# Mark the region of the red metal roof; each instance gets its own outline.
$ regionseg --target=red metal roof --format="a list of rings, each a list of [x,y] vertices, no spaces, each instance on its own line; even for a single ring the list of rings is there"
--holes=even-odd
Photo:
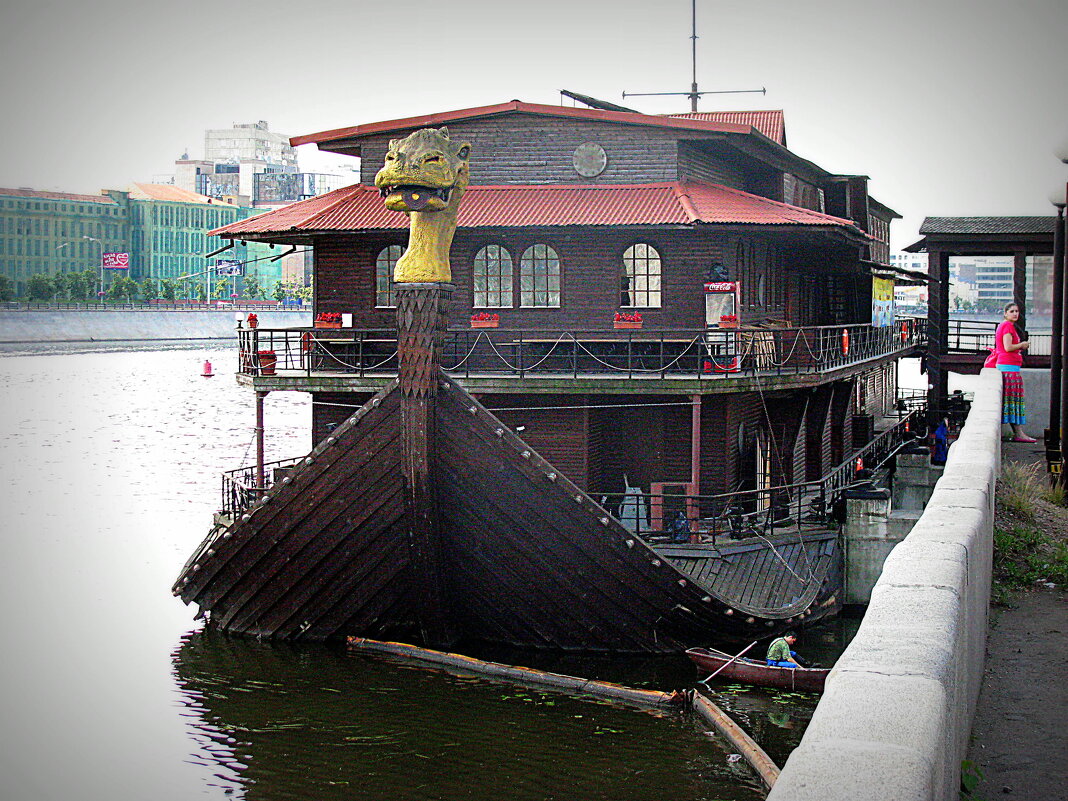
[[[512,113],[519,113],[681,129],[725,133],[750,133],[751,125],[731,122],[658,115],[610,111],[598,109],[535,104],[514,100],[506,103],[437,113],[421,116],[371,123],[292,137],[290,141],[292,147],[312,143],[321,144],[375,134],[444,125],[458,120]]]
[[[778,202],[722,186],[696,182],[624,185],[521,185],[471,186],[466,191],[457,221],[460,228],[497,227],[674,225],[709,224],[729,224],[831,227],[863,236],[851,221]],[[334,232],[403,229],[409,227],[406,214],[386,210],[376,187],[353,185],[219,228],[210,233],[232,238],[278,236],[288,233]]]
[[[691,120],[700,120],[719,123],[730,123],[751,126],[768,138],[785,147],[786,143],[784,115],[783,110],[766,110],[762,111],[736,111],[692,112],[668,115],[674,118],[679,118]]]

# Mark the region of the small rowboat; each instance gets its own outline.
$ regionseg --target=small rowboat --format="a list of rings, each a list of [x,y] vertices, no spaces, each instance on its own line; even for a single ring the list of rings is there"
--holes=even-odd
[[[821,668],[788,668],[767,666],[764,661],[758,661],[746,658],[739,658],[732,660],[732,655],[710,648],[690,648],[685,653],[697,667],[708,673],[719,672],[717,677],[753,685],[783,689],[816,692],[822,692],[829,669]]]

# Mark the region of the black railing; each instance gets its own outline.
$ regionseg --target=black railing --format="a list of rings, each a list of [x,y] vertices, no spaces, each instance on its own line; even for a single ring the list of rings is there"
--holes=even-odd
[[[949,320],[947,324],[948,340],[948,351],[952,353],[987,353],[993,348],[996,329],[999,323],[995,322],[964,320]],[[1052,335],[1046,332],[1040,333],[1029,333],[1028,337],[1031,343],[1027,353],[1034,356],[1050,356]]]
[[[876,328],[866,324],[793,328],[744,328],[733,330],[626,330],[468,329],[447,331],[443,340],[442,367],[455,377],[584,377],[671,378],[743,374],[788,374],[824,372],[911,350],[923,341],[924,321],[906,317],[892,326]],[[369,375],[391,375],[397,371],[397,338],[395,329],[268,329],[240,330],[240,371],[257,376],[271,370],[301,372],[310,377],[313,373]]]
[[[222,473],[222,494],[220,512],[226,515],[234,516],[241,513],[258,501],[261,495],[277,482],[284,480],[288,473],[294,469],[304,457],[297,457],[284,460],[272,461],[263,465],[263,474],[264,478],[262,486],[257,483],[258,467],[251,465]]]
[[[768,537],[785,531],[802,532],[807,529],[824,529],[833,524],[834,510],[845,490],[857,482],[859,470],[878,471],[906,444],[912,441],[912,430],[922,421],[923,409],[902,416],[893,426],[882,432],[819,480],[708,496],[670,493],[589,493],[596,499],[627,528],[643,538],[656,542],[673,539],[682,542],[695,535],[714,544],[724,534],[733,539],[755,536]]]
[[[786,530],[825,529],[832,523],[833,510],[843,491],[856,482],[858,469],[879,470],[912,438],[911,430],[923,418],[923,409],[905,414],[890,428],[880,433],[820,480],[709,496],[666,492],[588,493],[629,529],[644,539],[658,541],[681,533],[672,529],[680,511],[691,534],[710,535],[712,544],[722,535],[734,538],[772,535]],[[248,466],[222,474],[221,512],[234,518],[253,505],[268,488],[288,478],[289,472],[297,470],[304,456],[264,464],[264,486],[256,485],[257,466]]]

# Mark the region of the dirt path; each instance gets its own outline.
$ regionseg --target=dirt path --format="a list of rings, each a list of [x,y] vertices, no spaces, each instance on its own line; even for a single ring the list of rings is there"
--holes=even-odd
[[[968,757],[984,775],[971,797],[985,801],[1008,798],[1032,801],[1068,801],[1068,594],[1062,586],[1051,590],[1042,585],[1015,595],[1009,607],[993,607],[987,646],[987,660]],[[1068,540],[1068,510],[1044,505],[1037,522],[1043,529]],[[1035,446],[1004,443],[1003,460],[1031,464],[1043,459],[1043,452]]]

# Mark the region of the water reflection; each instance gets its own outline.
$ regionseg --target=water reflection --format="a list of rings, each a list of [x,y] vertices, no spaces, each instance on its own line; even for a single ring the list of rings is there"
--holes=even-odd
[[[0,750],[0,799],[187,801],[191,798],[309,799],[364,798],[760,798],[753,774],[693,719],[647,713],[423,670],[320,647],[287,648],[193,632],[193,611],[170,596],[169,588],[185,560],[208,530],[218,498],[218,474],[252,458],[253,396],[232,380],[236,355],[230,348],[192,348],[0,357],[0,509],[3,516],[0,639],[6,645],[0,675],[4,720]],[[733,712],[780,764],[799,739],[816,698],[791,698],[723,685],[714,700]],[[663,690],[692,685],[697,674],[685,660],[595,661],[527,654],[485,653],[488,658]],[[291,457],[309,448],[310,413],[306,395],[273,392],[267,400],[267,459]],[[830,635],[829,650],[840,650],[837,635],[803,633],[801,653],[831,663],[812,649]],[[210,381],[198,375],[206,357],[219,371]]]
[[[244,790],[248,799],[349,799],[356,792],[365,798],[418,799],[568,799],[761,798],[760,785],[747,768],[728,762],[724,751],[699,734],[699,723],[684,715],[647,712],[474,678],[466,678],[316,646],[290,648],[234,639],[215,633],[197,633],[185,637],[173,660],[190,727],[200,743],[195,759],[212,767],[221,786]]]

